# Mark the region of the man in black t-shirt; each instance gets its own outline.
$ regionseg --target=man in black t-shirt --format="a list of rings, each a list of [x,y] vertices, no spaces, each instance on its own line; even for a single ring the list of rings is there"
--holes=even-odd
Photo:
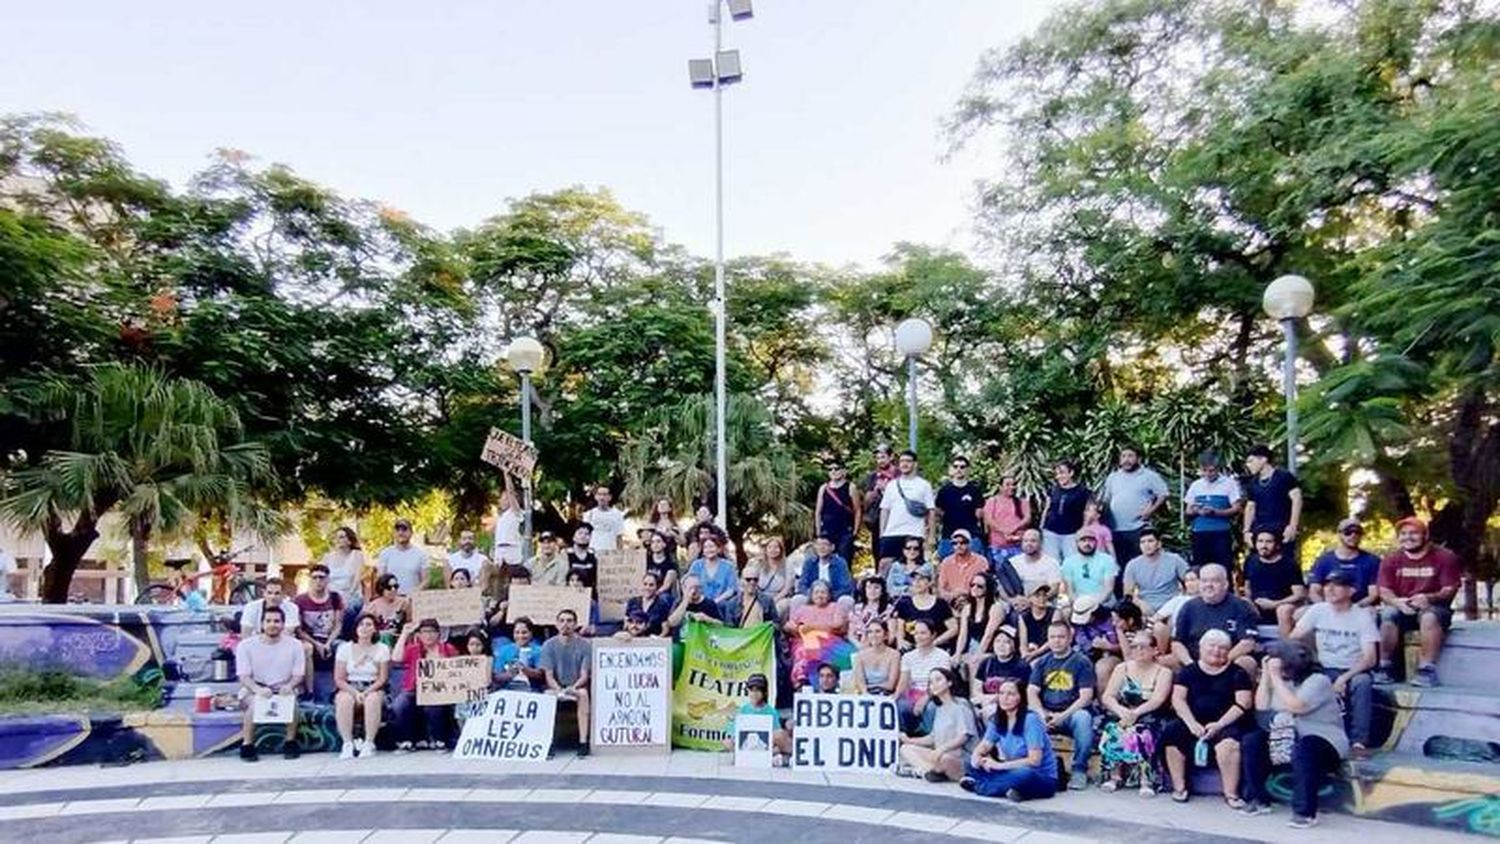
[[[1270,530],[1279,534],[1283,542],[1289,545],[1296,539],[1300,526],[1302,495],[1297,477],[1286,469],[1275,466],[1271,449],[1265,445],[1256,445],[1247,455],[1245,464],[1248,474],[1243,483],[1245,500],[1243,527],[1245,544],[1252,548],[1254,544],[1254,533],[1261,530]]]
[[[941,519],[941,527],[938,554],[938,560],[945,559],[953,553],[952,535],[958,530],[966,530],[972,538],[986,535],[980,531],[984,498],[980,486],[968,480],[969,458],[959,455],[951,459],[949,480],[943,483],[935,494],[935,505]]]
[[[1198,659],[1198,644],[1203,634],[1212,629],[1223,630],[1233,642],[1229,658],[1254,676],[1257,664],[1254,656],[1259,618],[1254,605],[1230,592],[1228,572],[1222,565],[1210,564],[1200,568],[1199,595],[1183,604],[1178,613],[1168,662],[1174,668],[1185,666]]]

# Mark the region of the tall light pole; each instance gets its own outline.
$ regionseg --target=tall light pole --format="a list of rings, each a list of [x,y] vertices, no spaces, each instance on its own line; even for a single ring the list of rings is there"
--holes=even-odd
[[[715,290],[713,307],[715,318],[715,374],[716,502],[715,521],[721,528],[726,526],[727,496],[727,461],[726,420],[727,406],[726,345],[727,304],[724,265],[723,140],[723,86],[741,81],[743,76],[738,50],[722,50],[722,13],[726,5],[733,20],[745,20],[754,16],[750,0],[713,0],[708,7],[709,22],[713,25],[714,54],[712,58],[689,60],[689,72],[692,88],[712,88],[714,95],[715,132],[715,217],[716,239],[714,272]]]
[[[1298,433],[1297,426],[1295,367],[1297,356],[1297,344],[1296,323],[1311,312],[1315,299],[1315,288],[1307,278],[1297,275],[1282,275],[1269,284],[1263,293],[1263,308],[1268,315],[1280,322],[1285,340],[1285,356],[1283,370],[1283,392],[1286,405],[1287,448],[1285,468],[1289,471],[1295,471]]]
[[[932,327],[925,320],[918,318],[909,318],[899,323],[895,330],[895,343],[898,351],[906,357],[908,370],[908,449],[916,453],[918,438],[917,369],[917,358],[930,348],[933,338]]]
[[[521,438],[528,446],[532,445],[531,424],[531,376],[542,372],[546,362],[545,349],[538,340],[528,336],[522,336],[512,340],[506,351],[505,357],[510,367],[519,374],[521,383],[520,397],[522,429]],[[523,562],[529,559],[532,553],[532,478],[528,476],[521,479],[522,485],[523,530],[521,552]],[[496,523],[495,552],[498,556],[499,528],[498,513]]]

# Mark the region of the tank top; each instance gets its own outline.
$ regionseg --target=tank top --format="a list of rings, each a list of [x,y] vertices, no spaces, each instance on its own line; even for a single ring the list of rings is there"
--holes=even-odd
[[[862,663],[861,665],[864,683],[867,688],[878,688],[889,690],[894,687],[891,683],[890,671],[884,666],[871,665]]]
[[[820,532],[826,533],[832,536],[839,536],[851,531],[853,526],[853,498],[850,484],[846,481],[841,487],[834,487],[826,483],[821,487],[822,505],[821,521],[819,526]]]

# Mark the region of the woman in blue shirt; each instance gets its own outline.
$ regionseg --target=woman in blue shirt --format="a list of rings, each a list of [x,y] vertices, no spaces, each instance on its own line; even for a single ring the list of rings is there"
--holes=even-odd
[[[739,596],[739,576],[734,564],[726,557],[722,556],[720,543],[716,538],[705,536],[701,542],[702,555],[691,563],[687,574],[698,578],[704,597],[715,604],[722,604]]]
[[[983,796],[1004,796],[1015,802],[1053,797],[1056,793],[1058,770],[1056,757],[1040,717],[1029,710],[1019,681],[1008,678],[1002,681],[996,695],[997,708],[983,738],[973,751],[965,767],[967,774],[960,782],[961,788]]]

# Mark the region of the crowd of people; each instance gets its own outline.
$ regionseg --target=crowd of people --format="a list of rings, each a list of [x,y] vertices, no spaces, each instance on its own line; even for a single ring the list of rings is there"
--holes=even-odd
[[[815,539],[790,553],[783,538],[769,537],[742,567],[706,508],[685,528],[666,499],[653,504],[636,534],[645,572],[618,628],[565,610],[554,619],[505,621],[509,590],[522,582],[596,587],[599,551],[625,547],[628,521],[603,485],[567,541],[543,531],[530,558],[521,555],[519,507],[507,497],[492,560],[466,531],[440,567],[412,542],[411,524],[397,521],[393,542],[368,561],[354,532],[344,527],[295,599],[274,579],[243,613],[238,670],[245,696],[295,690],[334,705],[346,757],[371,754],[385,717],[397,748],[447,747],[464,708],[419,706],[414,695],[415,665],[421,658],[465,653],[492,657],[493,687],[531,689],[577,705],[581,753],[586,753],[589,636],[675,636],[687,620],[746,627],[769,623],[777,630],[778,688],[894,697],[904,732],[897,774],[956,782],[977,794],[1027,801],[1090,787],[1189,801],[1193,768],[1216,767],[1227,807],[1254,815],[1270,811],[1265,785],[1271,764],[1292,766],[1294,827],[1316,823],[1319,784],[1343,761],[1370,754],[1373,687],[1400,672],[1401,634],[1417,632],[1422,656],[1409,682],[1431,686],[1461,572],[1455,555],[1431,542],[1424,522],[1410,517],[1397,524],[1398,547],[1382,558],[1362,548],[1364,525],[1352,518],[1339,523],[1337,545],[1321,553],[1305,575],[1298,561],[1303,506],[1297,479],[1260,446],[1251,451],[1237,479],[1209,452],[1180,504],[1191,521],[1184,548],[1174,551],[1157,525],[1174,503],[1166,482],[1128,446],[1097,490],[1083,486],[1076,463],[1059,461],[1046,497],[1031,502],[1007,476],[986,496],[957,456],[937,487],[919,475],[916,454],[881,447],[861,484],[836,460],[815,495]],[[412,617],[410,596],[423,589],[472,586],[483,587],[486,609],[472,627],[456,629]],[[742,712],[775,710],[762,676]],[[874,560],[856,573],[852,559],[863,531]],[[783,723],[775,743],[783,760],[790,726]]]

